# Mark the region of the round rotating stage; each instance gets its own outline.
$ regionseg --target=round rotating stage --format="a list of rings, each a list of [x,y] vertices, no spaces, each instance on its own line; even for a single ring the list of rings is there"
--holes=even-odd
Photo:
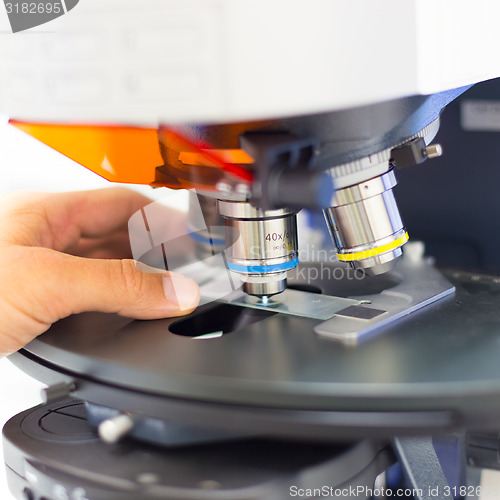
[[[188,317],[150,321],[136,321],[109,314],[87,313],[63,319],[11,359],[24,370],[46,383],[69,381],[77,386],[72,396],[95,404],[155,418],[168,418],[186,425],[248,434],[303,439],[333,439],[364,436],[390,436],[407,432],[426,433],[448,431],[463,426],[495,426],[500,411],[500,278],[451,271],[443,273],[456,287],[456,293],[402,319],[355,346],[350,346],[318,336],[312,331],[318,320],[215,303],[204,305]],[[348,296],[390,288],[398,281],[393,275],[362,280],[317,282],[313,286],[327,294]],[[224,333],[220,338],[197,340],[191,337],[221,329]],[[290,285],[301,287],[291,278]]]

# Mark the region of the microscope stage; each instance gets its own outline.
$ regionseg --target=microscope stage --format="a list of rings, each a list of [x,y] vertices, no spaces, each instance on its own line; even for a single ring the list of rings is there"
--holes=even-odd
[[[136,321],[110,314],[88,313],[72,316],[61,321],[10,359],[25,371],[46,383],[75,382],[73,396],[98,405],[157,418],[169,417],[186,425],[288,437],[332,439],[349,437],[392,435],[396,433],[445,431],[464,425],[495,425],[500,407],[500,335],[500,278],[446,270],[443,275],[455,285],[457,292],[383,327],[377,334],[356,345],[347,345],[321,336],[313,332],[322,320],[219,303],[205,304],[188,317],[149,321]],[[397,287],[399,280],[396,272],[382,277],[365,278],[366,282],[333,280],[315,283],[318,289],[333,295],[356,296],[363,290],[372,294]],[[216,338],[193,339],[214,332],[223,332]],[[291,278],[290,285],[299,287]]]

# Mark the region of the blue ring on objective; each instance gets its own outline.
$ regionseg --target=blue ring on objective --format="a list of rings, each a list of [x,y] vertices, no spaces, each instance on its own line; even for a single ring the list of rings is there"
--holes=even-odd
[[[191,238],[196,241],[202,243],[208,243],[212,245],[221,246],[225,246],[225,240],[221,239],[216,239],[208,238],[197,233],[192,232],[194,233],[188,233]]]
[[[283,271],[289,270],[293,268],[299,263],[298,257],[291,261],[280,264],[270,265],[246,266],[242,265],[234,264],[227,262],[227,266],[229,270],[236,272],[245,273],[267,273]]]

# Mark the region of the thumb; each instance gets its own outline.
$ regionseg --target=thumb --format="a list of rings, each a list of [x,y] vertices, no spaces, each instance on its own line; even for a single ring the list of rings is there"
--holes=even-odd
[[[57,265],[45,267],[55,270],[51,280],[53,284],[49,293],[64,307],[56,319],[75,313],[87,311],[107,312],[138,319],[156,319],[187,314],[195,309],[200,299],[199,287],[195,281],[175,272],[168,272],[138,264],[135,260],[125,260],[87,259],[54,252],[52,256],[59,261]]]

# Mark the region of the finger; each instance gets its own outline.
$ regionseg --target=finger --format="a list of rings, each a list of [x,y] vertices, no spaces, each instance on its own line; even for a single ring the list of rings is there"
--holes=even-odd
[[[134,191],[122,188],[111,188],[89,191],[54,193],[23,193],[8,197],[0,207],[0,213],[6,222],[0,233],[0,239],[15,244],[46,247],[62,251],[78,243],[81,237],[100,237],[120,229],[126,229],[129,218],[143,207],[151,203],[150,199]],[[165,221],[175,219],[181,212],[165,207]]]
[[[114,233],[108,237],[100,238],[83,238],[74,246],[65,250],[68,253],[75,256],[90,258],[129,259],[133,257],[131,251],[128,233],[120,231]]]
[[[156,319],[187,314],[197,306],[199,301],[199,288],[193,280],[178,274],[163,271],[155,272],[145,272],[138,270],[134,260],[109,260],[83,259],[43,248],[21,247],[11,247],[0,251],[0,258],[5,265],[0,268],[0,283],[17,283],[16,287],[0,289],[0,354],[7,354],[18,349],[49,328],[54,322],[71,314],[87,311],[100,311],[140,319]]]
[[[82,237],[101,237],[120,229],[126,230],[129,218],[140,209],[153,202],[152,200],[134,191],[119,187],[89,191],[84,191],[73,193],[59,193],[60,197],[54,201],[54,205],[48,206],[47,211],[52,221],[56,221],[62,210],[68,210],[71,218],[66,222],[79,228]]]
[[[45,257],[54,262],[47,262],[44,268],[54,270],[45,279],[45,294],[51,294],[55,302],[60,305],[51,322],[67,315],[87,311],[96,311],[114,313],[124,316],[139,319],[155,319],[183,315],[193,311],[198,304],[200,296],[199,288],[194,280],[173,272],[167,272],[141,265],[140,269],[134,260],[122,260],[86,259],[53,252]]]

